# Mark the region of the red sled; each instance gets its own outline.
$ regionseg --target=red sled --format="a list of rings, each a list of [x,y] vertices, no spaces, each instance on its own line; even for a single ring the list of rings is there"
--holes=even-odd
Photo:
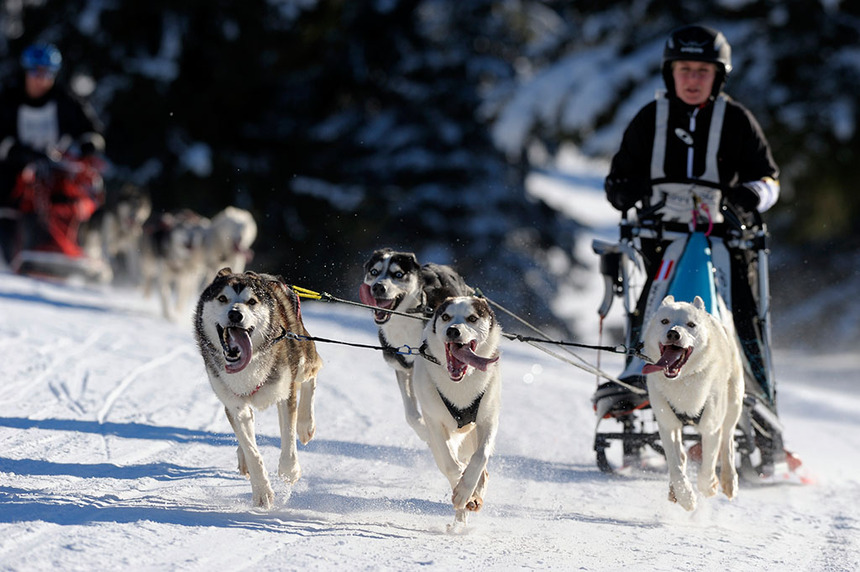
[[[95,156],[76,158],[67,156],[58,161],[48,160],[28,165],[18,177],[12,197],[17,201],[20,218],[17,247],[11,263],[12,270],[21,274],[43,274],[51,276],[67,276],[73,274],[91,275],[93,267],[101,263],[85,257],[79,241],[80,228],[104,202],[103,161]]]

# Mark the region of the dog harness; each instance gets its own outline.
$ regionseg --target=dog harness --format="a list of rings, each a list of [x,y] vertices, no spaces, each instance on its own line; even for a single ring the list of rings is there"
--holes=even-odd
[[[389,343],[381,329],[378,331],[378,337],[383,348],[383,353],[386,358],[394,359],[400,367],[407,370],[412,368],[414,364],[410,361],[407,361],[405,355],[400,352],[400,348],[394,346]]]
[[[678,420],[684,425],[698,425],[701,420],[704,409],[694,416],[689,415],[685,413],[681,413],[676,410],[671,404],[668,405]]]
[[[444,395],[437,390],[437,392],[451,415],[456,420],[459,429],[467,425],[476,421],[477,413],[484,393],[479,394],[471,405],[464,409],[459,408],[446,399]]]

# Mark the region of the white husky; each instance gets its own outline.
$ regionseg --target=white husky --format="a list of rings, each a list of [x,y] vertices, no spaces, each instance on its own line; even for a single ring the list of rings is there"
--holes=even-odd
[[[718,319],[706,311],[704,301],[697,295],[692,303],[676,302],[672,296],[666,296],[647,325],[644,336],[645,355],[659,356],[658,362],[643,367],[643,373],[648,374],[647,383],[650,401],[658,426],[667,461],[670,481],[669,500],[678,503],[688,511],[696,508],[695,494],[686,475],[686,454],[683,448],[682,428],[686,424],[692,424],[701,435],[702,461],[697,480],[698,490],[707,497],[715,495],[720,484],[725,495],[731,500],[737,493],[738,479],[735,465],[734,432],[742,411],[744,380],[739,351],[734,339]],[[720,465],[720,477],[715,476],[718,457]]]
[[[231,267],[235,273],[242,273],[253,257],[252,246],[257,237],[258,228],[253,216],[249,211],[232,206],[228,206],[213,217],[204,237],[202,246],[205,255],[207,271],[215,274],[220,268]]]
[[[450,298],[438,307],[424,331],[423,359],[416,359],[413,383],[423,414],[428,436],[428,443],[438,467],[450,482],[455,519],[449,530],[456,530],[465,526],[468,512],[481,510],[488,479],[487,464],[493,451],[498,428],[501,382],[497,351],[502,331],[485,299],[469,296]]]

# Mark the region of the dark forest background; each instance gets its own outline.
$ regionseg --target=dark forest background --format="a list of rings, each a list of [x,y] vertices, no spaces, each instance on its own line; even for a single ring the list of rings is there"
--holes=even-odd
[[[55,42],[66,58],[62,78],[90,100],[105,125],[110,189],[129,181],[149,188],[157,210],[189,207],[209,217],[230,203],[253,211],[261,227],[255,266],[288,276],[297,284],[355,298],[361,264],[375,247],[387,246],[416,251],[422,260],[456,264],[471,283],[524,314],[550,321],[553,296],[578,268],[572,252],[581,225],[524,193],[525,176],[538,165],[529,150],[536,145],[550,152],[568,142],[593,155],[609,157],[633,108],[628,102],[639,86],[659,79],[659,52],[667,32],[679,24],[700,22],[722,28],[734,46],[735,69],[728,90],[754,112],[765,129],[782,170],[783,200],[768,216],[775,238],[806,260],[811,252],[857,252],[860,248],[860,195],[854,187],[860,155],[856,125],[860,84],[860,2],[803,0],[734,2],[619,0],[565,2],[516,0],[151,0],[147,2],[124,0],[5,0],[0,18],[0,77],[13,78],[21,49],[35,40]],[[536,96],[558,97],[559,107],[530,112],[527,131],[512,141],[499,126],[524,90],[574,58],[597,54],[608,62],[602,71],[617,70],[607,89],[592,95],[601,105],[586,105],[556,92]],[[582,92],[598,76],[583,72],[558,89]]]

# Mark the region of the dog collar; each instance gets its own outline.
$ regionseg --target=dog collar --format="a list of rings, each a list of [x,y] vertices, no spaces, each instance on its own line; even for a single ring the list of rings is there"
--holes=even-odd
[[[419,349],[419,353],[421,356],[429,361],[438,365],[442,365],[438,358],[437,358],[430,353],[426,339],[422,344]]]
[[[471,405],[464,409],[460,409],[452,403],[437,389],[437,392],[451,415],[456,420],[459,429],[467,425],[476,421],[477,414],[484,392],[478,395]]]
[[[250,397],[257,393],[265,384],[266,383],[265,381],[254,388],[251,392],[243,394],[240,394],[235,392],[233,393],[239,397],[246,397],[244,398]]]

